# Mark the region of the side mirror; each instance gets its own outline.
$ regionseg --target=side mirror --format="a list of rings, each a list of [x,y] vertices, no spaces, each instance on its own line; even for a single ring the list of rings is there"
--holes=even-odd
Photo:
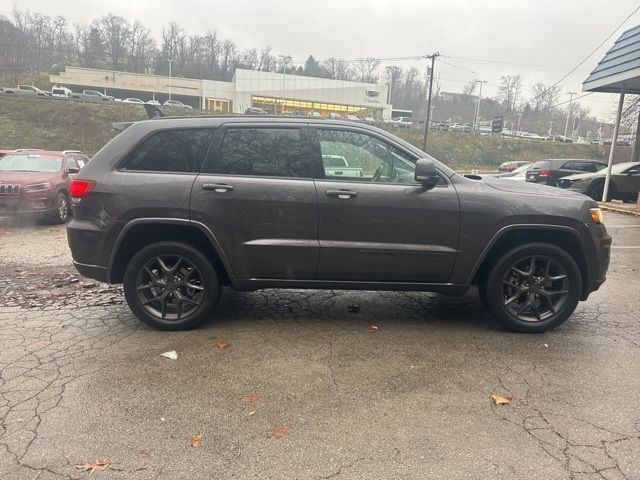
[[[627,175],[636,175],[640,173],[640,169],[634,168],[627,171]]]
[[[70,174],[76,174],[80,172],[80,168],[74,167],[68,167],[67,172]]]
[[[420,183],[427,188],[432,188],[436,186],[439,180],[439,178],[436,167],[433,160],[424,158],[417,160],[415,168],[415,180]]]

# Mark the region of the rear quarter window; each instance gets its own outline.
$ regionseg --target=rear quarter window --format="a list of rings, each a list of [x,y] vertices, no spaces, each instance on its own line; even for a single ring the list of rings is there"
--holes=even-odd
[[[125,163],[124,170],[186,173],[199,173],[213,137],[214,129],[174,129],[155,132],[135,148]]]
[[[538,161],[533,164],[531,168],[534,169],[536,169],[547,168],[551,166],[551,162],[549,161]]]

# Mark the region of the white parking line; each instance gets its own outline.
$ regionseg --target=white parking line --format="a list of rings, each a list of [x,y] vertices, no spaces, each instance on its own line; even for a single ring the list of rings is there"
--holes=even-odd
[[[615,249],[640,249],[640,246],[616,246],[614,245],[610,248]]]
[[[636,225],[609,225],[605,224],[605,227],[608,228],[640,228],[640,224]]]

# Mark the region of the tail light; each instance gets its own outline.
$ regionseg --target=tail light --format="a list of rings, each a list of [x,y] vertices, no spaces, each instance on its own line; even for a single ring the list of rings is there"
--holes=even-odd
[[[551,175],[551,169],[549,168],[543,168],[538,172],[539,177],[550,177]]]
[[[91,180],[86,180],[72,179],[68,189],[69,193],[72,198],[81,198],[85,197],[92,191],[96,184],[96,182]]]

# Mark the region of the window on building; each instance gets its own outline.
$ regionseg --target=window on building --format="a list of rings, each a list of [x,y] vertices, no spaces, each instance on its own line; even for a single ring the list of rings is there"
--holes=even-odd
[[[177,129],[171,130],[159,131],[148,138],[136,149],[129,159],[125,168],[129,170],[198,173],[200,169],[212,139],[214,129]]]
[[[210,173],[246,175],[292,177],[300,177],[302,173],[302,163],[303,151],[300,130],[296,128],[229,128],[226,133],[221,145],[219,159],[208,166]]]

